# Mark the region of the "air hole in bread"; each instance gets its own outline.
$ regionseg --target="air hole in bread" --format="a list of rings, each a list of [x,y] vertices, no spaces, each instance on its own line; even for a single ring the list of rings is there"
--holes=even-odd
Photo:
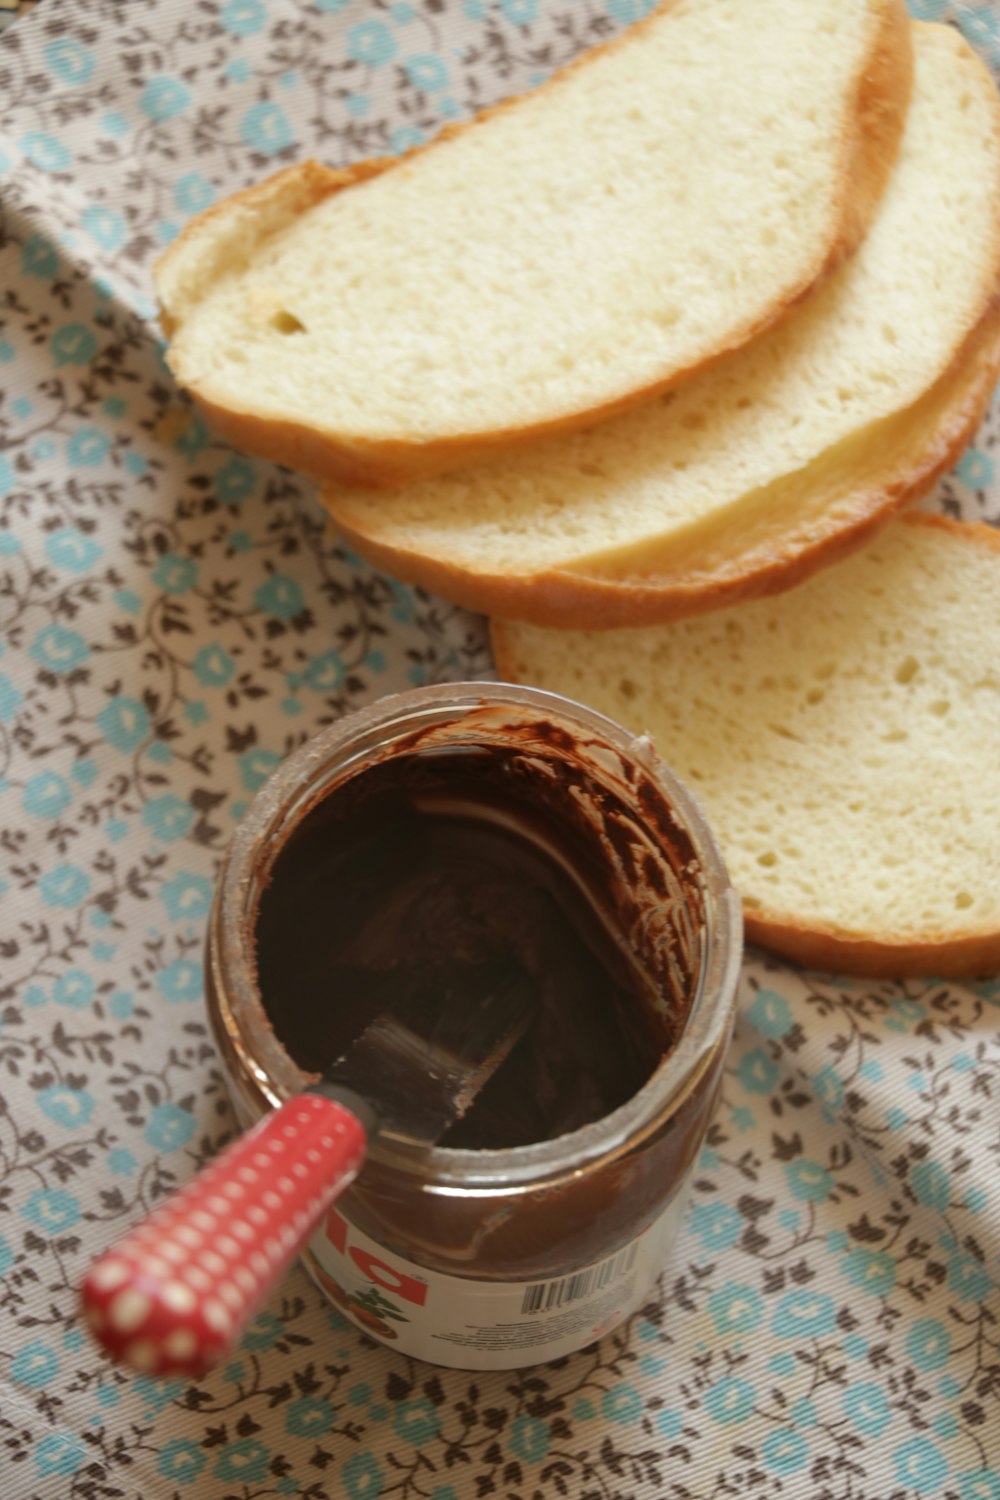
[[[775,866],[778,861],[778,856],[772,851],[766,851],[757,857],[757,863],[762,866],[769,868]]]
[[[275,330],[283,335],[290,335],[307,332],[306,326],[292,313],[286,309],[280,309],[270,318],[270,324]]]
[[[930,712],[938,717],[944,717],[950,712],[951,706],[950,701],[941,699],[942,700],[936,700],[930,704]]]
[[[902,685],[908,684],[915,676],[919,669],[919,663],[912,655],[908,655],[897,667],[894,675],[896,682]]]
[[[973,897],[969,892],[961,891],[955,896],[955,905],[957,909],[967,909],[973,905]]]

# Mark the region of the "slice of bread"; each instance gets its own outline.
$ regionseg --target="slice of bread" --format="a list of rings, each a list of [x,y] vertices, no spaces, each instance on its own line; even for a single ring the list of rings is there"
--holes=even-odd
[[[377,485],[440,470],[549,431],[568,430],[632,405],[751,338],[808,293],[854,249],[866,231],[898,147],[911,79],[910,32],[900,0],[670,0],[644,21],[562,71],[536,92],[499,107],[395,162],[370,162],[340,173],[307,162],[204,213],[176,241],[156,270],[172,370],[205,409],[216,430],[244,447],[317,474]]]
[[[326,485],[321,495],[337,526],[358,549],[397,574],[488,613],[570,628],[646,623],[673,618],[790,585],[859,544],[900,505],[922,493],[958,454],[981,416],[997,373],[997,297],[1000,290],[1000,98],[986,69],[955,30],[914,22],[915,86],[898,160],[868,235],[855,256],[817,294],[772,330],[669,394],[589,432],[551,439],[488,466],[427,480],[388,495]]]
[[[641,630],[577,633],[495,621],[494,648],[500,675],[578,699],[652,738],[666,761],[701,797],[744,905],[748,937],[788,957],[821,968],[881,976],[975,974],[1000,968],[1000,534],[991,528],[916,514],[893,522],[867,548],[787,593],[688,620]]]

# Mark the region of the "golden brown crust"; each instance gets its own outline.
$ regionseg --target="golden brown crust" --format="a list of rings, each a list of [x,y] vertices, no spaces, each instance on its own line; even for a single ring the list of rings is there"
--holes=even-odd
[[[659,560],[652,545],[644,549],[644,572],[617,576],[561,568],[519,576],[471,572],[442,558],[413,553],[379,538],[380,518],[391,535],[391,514],[373,511],[371,530],[363,530],[347,521],[334,492],[322,493],[337,529],[354,548],[378,566],[473,610],[542,626],[567,629],[610,629],[662,623],[789,589],[865,544],[899,509],[918,500],[958,458],[981,421],[1000,370],[1000,303],[993,303],[940,381],[910,409],[841,445],[835,462],[826,454],[800,472],[734,504],[731,519],[710,553],[696,531],[683,552],[674,543]]]
[[[895,163],[911,94],[914,70],[913,27],[905,7],[889,1],[873,22],[873,38],[869,65],[859,79],[853,116],[842,133],[843,167],[840,176],[841,195],[839,213],[841,225],[839,255],[835,246],[824,270],[827,275],[857,248],[865,236]]]
[[[963,521],[940,514],[927,512],[914,512],[899,517],[900,524],[931,530],[938,530],[985,549],[1000,554],[1000,528],[988,523]]]
[[[982,932],[959,938],[930,938],[925,941],[857,938],[810,928],[744,910],[745,935],[748,940],[802,966],[827,972],[890,979],[924,977],[960,978],[990,975],[1000,970],[1000,932]]]
[[[166,356],[180,384],[186,385],[216,432],[232,443],[324,481],[387,489],[419,478],[486,461],[494,454],[603,421],[653,397],[715,362],[770,327],[814,290],[857,248],[869,224],[892,165],[904,126],[913,73],[911,32],[904,0],[873,0],[870,50],[853,99],[846,103],[840,134],[842,163],[829,237],[800,277],[767,312],[733,328],[709,357],[585,410],[569,412],[525,426],[503,428],[429,440],[383,441],[263,416],[214,391],[210,381],[185,381],[183,362]],[[164,329],[171,338],[183,321],[184,312],[171,292],[184,259],[196,253],[206,228],[213,237],[226,214],[241,207],[257,213],[273,204],[275,194],[300,203],[300,211],[330,195],[388,170],[401,170],[412,157],[434,150],[458,133],[476,129],[498,112],[517,106],[517,96],[481,112],[470,121],[444,128],[432,141],[396,158],[367,161],[338,172],[308,160],[209,208],[192,221],[157,266],[156,279]],[[541,88],[553,91],[597,53],[617,48],[677,5],[677,0],[662,0],[655,10],[617,37],[585,53],[554,74]],[[211,258],[217,266],[225,259],[221,253]]]

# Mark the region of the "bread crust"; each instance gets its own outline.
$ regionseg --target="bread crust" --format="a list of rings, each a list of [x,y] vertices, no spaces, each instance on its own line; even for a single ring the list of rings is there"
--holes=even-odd
[[[412,552],[381,540],[375,530],[362,530],[346,521],[335,494],[320,492],[338,532],[355,549],[383,569],[473,610],[549,628],[586,629],[635,628],[682,618],[786,590],[863,546],[901,509],[921,498],[956,461],[982,421],[1000,370],[1000,296],[966,339],[943,377],[913,407],[867,432],[853,467],[843,459],[833,467],[831,483],[823,480],[824,455],[782,484],[789,492],[788,512],[777,529],[773,521],[776,486],[770,486],[753,500],[758,528],[741,516],[744,498],[732,505],[732,519],[713,558],[698,550],[697,536],[667,572],[646,549],[647,567],[640,573],[612,575],[565,569],[519,575],[473,573],[445,559]]]
[[[870,65],[858,80],[856,106],[857,130],[845,129],[841,140],[845,166],[839,178],[841,228],[839,254],[836,245],[820,276],[828,275],[859,246],[868,229],[895,162],[913,84],[914,54],[911,40],[913,27],[906,6],[886,5],[874,30]]]
[[[745,939],[805,968],[882,979],[898,979],[916,977],[969,978],[989,976],[1000,970],[1000,933],[971,934],[963,939],[933,938],[921,942],[852,938],[831,931],[809,930],[791,921],[755,914],[744,909]]]
[[[746,939],[804,967],[884,979],[935,975],[954,978],[993,974],[1000,969],[1000,930],[981,927],[953,933],[929,932],[918,937],[894,932],[850,932],[820,923],[808,923],[788,912],[769,909],[757,899],[749,905],[744,893],[744,923]],[[990,525],[958,521],[939,515],[916,512],[898,518],[898,524],[940,530],[970,545],[984,548],[992,554],[1000,570],[1000,530]],[[501,680],[530,683],[532,674],[522,670],[502,620],[492,622],[493,654]]]
[[[235,445],[321,479],[372,488],[390,488],[418,478],[485,461],[502,451],[593,424],[650,399],[757,336],[812,292],[856,249],[865,233],[894,162],[905,121],[913,74],[911,31],[904,0],[871,0],[869,49],[838,130],[840,164],[828,235],[800,276],[766,312],[734,327],[705,359],[668,371],[661,379],[625,391],[589,408],[567,412],[531,424],[422,439],[377,440],[295,421],[267,417],[215,389],[210,380],[186,380],[182,358],[168,348],[167,361],[181,385],[186,386],[217,434]],[[154,273],[165,332],[172,339],[197,303],[197,287],[209,285],[223,258],[207,245],[227,223],[229,246],[259,243],[271,230],[271,215],[305,211],[324,198],[389,171],[402,170],[413,157],[437,150],[455,135],[477,129],[501,111],[516,108],[519,95],[481,112],[470,121],[445,128],[430,142],[398,157],[371,159],[338,172],[309,159],[213,206],[194,219],[160,260]],[[581,55],[539,87],[551,91],[599,53],[618,48],[678,6],[679,0],[662,0],[655,10],[617,37]]]

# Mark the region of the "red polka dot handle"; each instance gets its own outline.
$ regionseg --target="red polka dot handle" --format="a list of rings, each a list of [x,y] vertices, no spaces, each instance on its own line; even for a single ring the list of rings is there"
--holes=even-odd
[[[364,1125],[342,1104],[321,1094],[305,1094],[288,1101],[233,1144],[191,1182],[92,1264],[80,1292],[84,1315],[91,1332],[114,1359],[148,1374],[198,1376],[214,1364],[236,1341],[251,1313],[269,1294],[325,1212],[361,1168],[367,1146]]]

